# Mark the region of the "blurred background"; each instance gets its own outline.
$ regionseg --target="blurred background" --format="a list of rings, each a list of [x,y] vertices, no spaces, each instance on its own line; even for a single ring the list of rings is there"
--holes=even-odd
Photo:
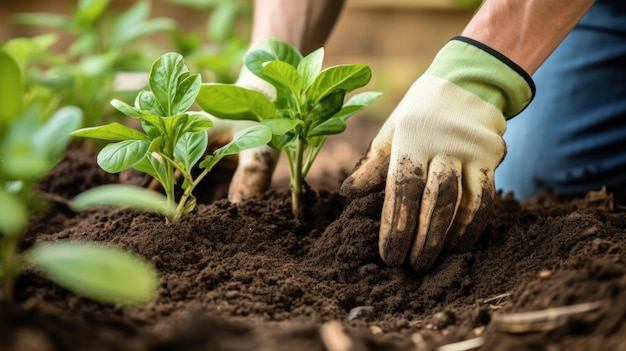
[[[132,84],[133,80],[144,82],[152,62],[165,52],[174,51],[182,54],[191,71],[201,73],[205,82],[233,83],[236,78],[248,45],[253,7],[252,0],[27,0],[16,1],[0,0],[0,40],[2,47],[17,58],[27,79],[27,98],[41,106],[45,116],[61,106],[73,105],[83,109],[85,127],[105,124],[121,117],[108,103],[114,98],[132,102],[142,85]],[[346,132],[329,138],[309,173],[308,182],[312,187],[336,190],[366,149],[382,123],[395,107],[410,85],[427,67],[436,53],[451,37],[460,33],[482,0],[346,0],[346,6],[325,48],[325,66],[360,63],[371,65],[373,79],[363,90],[384,92],[383,96],[363,112],[349,120]],[[283,157],[273,178],[276,186],[288,185],[288,168]],[[104,146],[90,143],[95,149]]]
[[[148,1],[126,0],[99,1],[55,0],[33,0],[11,1],[2,0],[0,4],[0,42],[24,36],[29,38],[46,33],[56,33],[58,37],[48,50],[58,53],[67,53],[70,49],[75,57],[67,59],[75,62],[111,48],[115,44],[102,44],[111,39],[111,32],[139,30],[129,27],[143,21],[142,28],[154,31],[129,42],[121,50],[125,51],[114,69],[128,71],[147,70],[151,62],[162,53],[171,50],[183,53],[190,65],[202,70],[206,80],[229,81],[237,74],[248,37],[253,0],[158,0]],[[426,67],[437,51],[451,37],[460,33],[481,0],[347,0],[345,9],[327,44],[325,66],[346,63],[365,63],[372,67],[373,79],[366,89],[384,91],[384,97],[369,109],[371,114],[384,119],[395,106],[408,87]],[[148,3],[148,18],[137,15],[127,21],[127,28],[115,28],[115,20],[140,2]],[[101,43],[90,44],[90,39]]]

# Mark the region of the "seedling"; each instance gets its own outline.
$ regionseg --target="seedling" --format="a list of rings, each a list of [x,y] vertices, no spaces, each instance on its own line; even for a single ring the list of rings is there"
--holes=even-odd
[[[191,192],[211,170],[215,164],[225,156],[237,153],[245,149],[267,144],[271,138],[271,132],[268,127],[261,125],[251,127],[236,134],[231,142],[218,149],[211,155],[204,156],[208,142],[207,129],[212,126],[212,120],[205,113],[187,112],[194,102],[201,86],[201,80],[198,74],[190,74],[182,56],[176,53],[166,53],[153,63],[149,78],[150,91],[144,90],[139,93],[133,107],[117,99],[111,102],[114,107],[129,117],[140,119],[143,132],[125,126],[119,123],[113,123],[102,126],[82,129],[73,133],[74,135],[116,141],[104,147],[98,155],[98,164],[107,172],[116,173],[129,168],[135,168],[155,178],[163,187],[165,195],[162,201],[158,201],[158,194],[152,193],[145,189],[134,189],[135,196],[128,196],[129,187],[125,186],[109,187],[106,192],[95,189],[87,192],[73,202],[76,209],[99,204],[127,205],[161,212],[169,223],[177,222],[180,218],[194,209],[197,201]],[[177,202],[175,190],[177,180],[176,171],[182,176],[182,195]],[[192,167],[204,157],[199,166],[202,171],[196,178],[192,173]]]
[[[292,193],[292,210],[294,217],[299,218],[302,214],[302,184],[322,146],[329,135],[343,132],[346,127],[346,120],[376,100],[382,94],[377,92],[366,92],[354,95],[345,102],[346,94],[367,84],[372,76],[369,66],[362,64],[343,65],[335,66],[322,70],[324,49],[320,48],[305,57],[297,50],[287,43],[274,39],[269,39],[247,54],[244,59],[245,66],[257,76],[273,85],[276,90],[276,100],[270,101],[264,94],[233,85],[223,84],[203,84],[197,99],[198,105],[204,110],[219,118],[257,121],[271,129],[273,136],[270,145],[275,148],[283,150],[289,164]]]
[[[27,100],[21,71],[16,60],[4,50],[0,49],[0,126],[0,213],[0,299],[12,299],[15,279],[24,266],[32,266],[40,270],[58,284],[97,301],[119,305],[140,303],[153,297],[158,286],[158,279],[155,270],[144,260],[135,255],[116,248],[87,243],[65,242],[38,243],[25,252],[18,254],[18,246],[31,214],[41,201],[35,196],[33,189],[40,179],[60,161],[70,139],[70,132],[81,126],[82,112],[74,107],[64,107],[48,118],[42,118],[41,108],[37,101]]]

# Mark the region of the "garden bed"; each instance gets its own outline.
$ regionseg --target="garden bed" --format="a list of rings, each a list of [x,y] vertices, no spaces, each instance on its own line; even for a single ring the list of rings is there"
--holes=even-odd
[[[468,253],[443,255],[431,271],[419,275],[407,269],[386,267],[377,255],[377,237],[383,194],[377,193],[351,202],[339,196],[333,188],[347,174],[320,158],[318,168],[326,166],[333,172],[320,172],[311,182],[330,184],[326,187],[312,186],[305,199],[307,213],[302,223],[292,220],[287,186],[276,186],[265,194],[237,206],[223,200],[199,205],[194,213],[169,226],[157,215],[109,208],[73,213],[59,200],[32,222],[22,244],[25,249],[35,242],[66,239],[102,242],[131,250],[150,260],[162,275],[158,298],[146,305],[120,310],[83,299],[53,284],[31,269],[20,276],[16,289],[16,303],[0,307],[0,337],[7,350],[138,350],[428,350],[467,339],[483,344],[483,350],[617,350],[626,348],[626,216],[604,192],[593,192],[585,199],[562,201],[546,195],[522,204],[507,196],[501,196],[486,229],[476,246]],[[117,182],[118,177],[99,170],[93,154],[73,147],[61,164],[41,183],[41,191],[58,199],[69,199],[88,188],[101,184]],[[494,321],[497,316],[598,301],[597,307],[570,319],[559,318],[541,326],[543,330],[515,334],[497,327]],[[347,335],[353,348],[342,347],[341,339]],[[362,132],[355,137],[364,140]]]

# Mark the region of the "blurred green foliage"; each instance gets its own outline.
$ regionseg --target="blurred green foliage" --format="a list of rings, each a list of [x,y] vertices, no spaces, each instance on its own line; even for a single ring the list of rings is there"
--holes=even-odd
[[[237,78],[242,65],[242,59],[249,45],[253,5],[251,0],[168,0],[171,3],[206,13],[207,19],[204,34],[200,31],[193,31],[189,33],[184,33],[180,31],[171,31],[172,39],[175,46],[174,51],[178,52],[184,56],[187,63],[195,71],[201,72],[204,82],[215,81],[223,83],[233,83]]]
[[[115,80],[121,72],[148,72],[154,58],[171,49],[182,54],[190,67],[201,73],[204,81],[234,82],[242,65],[242,58],[248,46],[252,8],[251,0],[168,0],[175,5],[206,13],[207,20],[204,28],[187,32],[180,30],[174,20],[169,18],[151,18],[151,0],[138,0],[126,11],[114,11],[109,0],[78,0],[75,8],[70,15],[41,12],[16,14],[13,19],[18,24],[48,29],[50,33],[34,37],[12,39],[1,46],[15,57],[26,76],[30,98],[42,102],[42,114],[48,116],[60,106],[76,106],[83,110],[85,127],[101,124],[109,120],[116,111],[110,108],[109,103],[113,98],[125,98],[136,95],[137,91],[115,91]],[[61,37],[68,37],[72,39],[64,52],[59,52],[55,46]],[[151,35],[160,33],[171,39],[171,43],[150,39]]]
[[[38,87],[32,91],[49,102],[48,110],[53,110],[59,106],[75,105],[85,113],[84,125],[89,126],[97,124],[106,117],[109,102],[114,94],[114,81],[119,72],[128,71],[148,71],[155,49],[149,49],[143,39],[153,34],[175,29],[175,23],[169,18],[150,18],[151,4],[149,0],[140,0],[126,11],[117,14],[109,10],[110,0],[78,0],[76,10],[69,16],[49,13],[27,13],[15,15],[14,19],[18,24],[50,28],[54,33],[32,38],[19,38],[11,40],[3,46],[15,56],[25,70],[28,84]],[[49,49],[57,40],[60,34],[71,35],[73,39],[64,53],[54,53]],[[144,45],[133,45],[139,43]]]
[[[71,137],[70,133],[80,126],[82,121],[81,109],[71,106],[64,106],[47,117],[42,114],[41,104],[29,94],[30,88],[24,83],[24,71],[12,53],[0,48],[0,139],[0,227],[0,299],[12,300],[15,279],[25,265],[33,266],[44,272],[53,281],[82,295],[99,301],[118,305],[135,304],[147,301],[155,296],[158,286],[158,275],[152,266],[144,259],[116,248],[87,243],[60,241],[36,244],[23,253],[19,249],[20,240],[32,214],[41,207],[42,202],[37,195],[36,185],[62,158]]]

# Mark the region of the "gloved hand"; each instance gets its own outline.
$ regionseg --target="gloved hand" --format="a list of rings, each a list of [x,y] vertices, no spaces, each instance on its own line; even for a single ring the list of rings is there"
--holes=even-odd
[[[494,50],[469,38],[455,37],[442,48],[426,72],[414,83],[373,140],[369,150],[342,185],[341,193],[351,198],[386,189],[380,225],[379,244],[380,256],[388,264],[396,267],[408,261],[414,270],[421,271],[430,268],[443,250],[465,251],[471,247],[483,231],[495,201],[494,172],[507,151],[502,136],[506,127],[506,120],[525,108],[534,95],[534,85],[529,75],[513,62]]]
[[[254,195],[259,194],[265,191],[270,187],[272,176],[280,154],[280,150],[274,149],[266,145],[261,147],[245,150],[239,153],[238,165],[231,180],[228,195],[228,199],[232,202],[240,202],[244,199]],[[224,144],[232,140],[232,136],[239,131],[251,126],[258,122],[250,121],[222,120],[216,118],[212,118],[214,125],[208,130],[209,141],[216,138],[224,140]],[[275,88],[269,83],[256,76],[244,66],[235,85],[236,85],[263,93],[271,100],[274,100],[276,93]]]

